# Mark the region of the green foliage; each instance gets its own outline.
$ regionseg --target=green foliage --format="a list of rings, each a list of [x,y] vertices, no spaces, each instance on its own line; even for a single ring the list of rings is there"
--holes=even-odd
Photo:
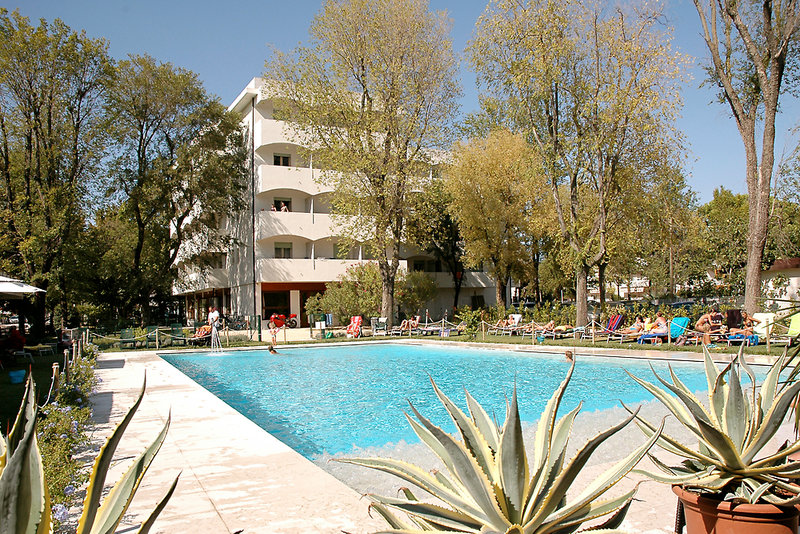
[[[634,380],[655,396],[700,443],[696,448],[682,443],[669,435],[662,434],[657,442],[661,448],[685,460],[678,466],[669,466],[654,458],[654,463],[666,474],[644,473],[655,480],[707,493],[714,493],[726,500],[751,503],[762,502],[790,506],[800,503],[797,463],[788,461],[789,455],[800,451],[800,440],[767,453],[764,449],[779,429],[800,392],[800,380],[781,381],[780,373],[800,352],[796,347],[789,356],[787,349],[771,367],[760,387],[756,385],[755,375],[745,361],[743,346],[737,357],[720,371],[705,349],[705,365],[708,389],[708,405],[704,405],[680,380],[670,369],[671,383],[654,373],[663,388],[631,375]],[[654,424],[637,417],[639,426],[647,436],[651,436],[658,430]],[[742,383],[743,375],[747,375],[751,388]]]
[[[0,485],[0,534],[17,532],[43,533],[51,531],[50,495],[46,489],[45,472],[36,438],[37,411],[35,386],[29,378],[21,409],[11,432],[0,443]],[[169,419],[154,442],[141,453],[100,504],[106,477],[117,445],[141,402],[145,389],[144,383],[139,397],[101,449],[91,472],[82,512],[77,529],[77,534],[113,533],[126,511],[137,488],[164,440],[169,426]],[[70,411],[56,406],[49,411],[45,426],[44,434],[67,429],[61,427],[66,423],[70,425],[74,423],[61,419],[57,412],[64,414]],[[172,494],[178,481],[177,476],[166,495],[138,530],[139,534],[146,534]],[[59,451],[69,457],[73,451],[66,445],[60,448],[53,447],[54,458],[45,458],[45,462],[59,462]],[[75,446],[79,443],[69,436],[71,432],[57,436]]]
[[[43,461],[45,478],[54,509],[61,509],[65,511],[77,503],[77,490],[87,481],[88,475],[82,463],[76,456],[89,441],[86,432],[91,414],[89,398],[97,383],[93,368],[99,348],[91,344],[83,344],[81,357],[75,358],[70,362],[69,373],[62,372],[59,377],[59,388],[54,402],[46,405],[39,411],[38,435]],[[53,520],[57,528],[60,523],[61,513],[53,513]]]
[[[366,262],[352,266],[337,281],[326,284],[326,290],[324,294],[310,298],[306,304],[306,313],[333,313],[341,323],[347,324],[352,315],[371,316],[379,316],[381,312],[381,296],[382,284],[377,262]],[[399,271],[396,283],[397,302],[402,309],[413,315],[427,301],[433,297],[436,289],[434,281],[424,273]]]
[[[118,64],[115,84],[106,101],[109,132],[114,142],[108,173],[109,194],[112,199],[111,206],[102,215],[112,223],[96,226],[95,231],[102,234],[101,242],[114,245],[94,251],[101,254],[98,264],[111,263],[104,270],[127,276],[127,282],[115,287],[123,294],[122,305],[127,316],[137,307],[147,324],[150,302],[155,294],[162,303],[170,298],[176,276],[174,264],[180,250],[187,242],[203,242],[203,251],[185,248],[185,261],[204,267],[214,252],[224,252],[232,241],[220,224],[223,218],[243,209],[247,172],[247,149],[237,115],[226,111],[220,103],[207,94],[195,73],[145,56],[133,55]]]
[[[496,295],[505,304],[505,282],[514,271],[521,269],[520,263],[523,258],[522,244],[529,239],[525,235],[529,227],[525,211],[542,213],[545,198],[543,181],[535,171],[537,163],[523,136],[514,134],[507,130],[497,130],[485,137],[457,145],[454,150],[454,163],[449,167],[445,183],[446,192],[452,199],[449,212],[458,223],[463,240],[465,265],[476,267],[485,265],[491,275],[497,282]]]
[[[39,412],[38,437],[44,468],[44,474],[53,507],[63,506],[66,510],[77,504],[77,490],[88,480],[88,473],[84,468],[84,463],[76,457],[81,449],[89,444],[86,428],[92,411],[88,406],[81,407],[60,402],[45,405]],[[60,514],[54,514],[54,522],[57,528],[60,522]]]
[[[401,310],[408,315],[419,315],[425,303],[433,299],[436,293],[436,285],[434,280],[424,272],[419,271],[401,272],[396,283],[396,297]]]
[[[393,289],[399,263],[400,248],[407,238],[406,227],[414,208],[412,196],[422,189],[430,170],[429,149],[448,146],[450,123],[460,90],[456,77],[457,62],[453,52],[449,21],[444,13],[430,11],[427,2],[420,0],[347,0],[339,2],[325,2],[309,28],[311,42],[288,55],[276,51],[266,64],[271,93],[284,102],[277,114],[293,122],[299,144],[313,147],[315,166],[332,171],[322,173],[322,179],[333,189],[332,204],[335,217],[343,216],[340,227],[347,241],[363,243],[372,251],[380,264],[383,289],[382,315],[389,316],[394,312]]]
[[[83,208],[96,184],[97,170],[103,155],[105,136],[102,126],[102,98],[114,73],[105,40],[88,38],[84,33],[74,32],[59,19],[50,24],[43,20],[35,27],[16,11],[12,14],[0,7],[0,121],[2,132],[0,136],[0,241],[0,272],[24,277],[27,281],[48,291],[37,295],[36,311],[31,314],[34,330],[44,331],[45,298],[52,309],[74,291],[80,275],[69,260],[69,249],[74,246],[86,215]]]
[[[716,295],[740,295],[744,293],[745,285],[745,267],[747,263],[748,195],[734,193],[721,187],[714,191],[713,199],[698,210],[704,223],[705,231],[704,240],[706,244],[707,260],[714,272],[715,277],[722,284],[716,288]]]
[[[410,424],[421,440],[440,460],[444,470],[432,473],[404,461],[381,458],[354,458],[341,461],[376,469],[396,476],[426,491],[445,506],[420,500],[408,489],[403,490],[404,498],[369,495],[373,508],[386,520],[395,532],[450,532],[536,534],[576,532],[584,522],[604,518],[597,528],[614,529],[620,525],[635,494],[635,489],[606,501],[599,499],[633,468],[660,436],[658,430],[642,445],[621,461],[598,476],[576,496],[577,488],[571,492],[572,501],[567,500],[567,493],[597,447],[632,421],[635,414],[591,439],[567,462],[567,448],[572,424],[580,409],[580,405],[559,419],[556,414],[575,367],[572,363],[565,379],[552,396],[539,420],[531,458],[526,452],[518,410],[516,388],[507,407],[505,423],[501,428],[467,392],[468,416],[432,383],[434,390],[458,429],[459,440],[434,425],[411,405],[416,420],[407,415]],[[403,512],[406,517],[399,517],[396,512]]]
[[[326,284],[326,290],[319,300],[319,308],[321,312],[334,314],[342,324],[347,324],[350,317],[354,315],[375,316],[380,314],[381,304],[381,283],[377,263],[367,262],[350,267],[337,281]]]
[[[479,331],[483,314],[483,310],[480,309],[472,310],[470,306],[463,306],[456,311],[456,319],[465,324],[465,333],[470,339],[474,339]]]

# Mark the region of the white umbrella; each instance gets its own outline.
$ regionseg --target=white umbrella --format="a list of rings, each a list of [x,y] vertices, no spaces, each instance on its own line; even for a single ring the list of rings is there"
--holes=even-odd
[[[5,299],[21,299],[28,294],[42,292],[46,291],[24,283],[18,280],[0,275],[0,298]]]

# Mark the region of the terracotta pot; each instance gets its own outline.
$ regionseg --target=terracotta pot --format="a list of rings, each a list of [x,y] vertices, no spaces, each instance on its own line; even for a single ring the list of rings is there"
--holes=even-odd
[[[678,486],[673,486],[673,491],[683,503],[687,534],[798,534],[798,509],[794,507],[781,507],[769,504],[745,504],[723,501],[685,490]]]

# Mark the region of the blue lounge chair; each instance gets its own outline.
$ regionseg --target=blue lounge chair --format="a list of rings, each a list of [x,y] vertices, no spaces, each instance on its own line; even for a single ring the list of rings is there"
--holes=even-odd
[[[690,322],[689,317],[678,317],[670,320],[670,331],[667,333],[646,333],[640,336],[637,341],[638,343],[642,344],[647,341],[650,341],[651,343],[662,342],[667,338],[676,339],[684,334]]]

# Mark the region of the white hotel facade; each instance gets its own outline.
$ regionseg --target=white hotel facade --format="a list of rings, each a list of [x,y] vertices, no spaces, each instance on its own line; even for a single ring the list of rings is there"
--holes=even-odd
[[[180,260],[177,265],[181,274],[174,293],[184,297],[187,319],[203,320],[208,306],[213,304],[231,315],[260,315],[266,319],[273,313],[297,315],[302,325],[308,325],[304,308],[307,297],[325,291],[325,284],[339,278],[351,266],[369,260],[365,248],[350,249],[343,258],[340,252],[336,226],[331,218],[330,189],[318,183],[321,170],[313,168],[313,162],[303,158],[288,123],[273,118],[273,102],[262,93],[263,80],[255,77],[228,108],[242,116],[242,124],[249,136],[251,154],[248,210],[219,222],[221,227],[237,238],[237,242],[224,252],[214,254],[211,268],[201,270]],[[401,269],[423,270],[433,278],[438,289],[436,297],[426,307],[432,318],[437,319],[453,307],[452,277],[449,272],[443,272],[435,258],[417,250],[402,249]],[[469,304],[474,306],[494,303],[494,283],[485,272],[466,271],[463,276],[459,305]]]

